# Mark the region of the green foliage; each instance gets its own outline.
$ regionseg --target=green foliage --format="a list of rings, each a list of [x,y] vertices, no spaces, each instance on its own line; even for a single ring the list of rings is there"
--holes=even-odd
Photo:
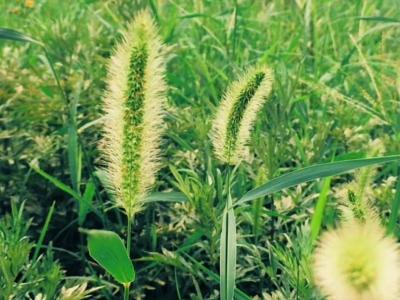
[[[157,0],[147,1],[34,1],[34,7],[27,7],[24,1],[0,1],[2,12],[0,27],[14,29],[47,46],[47,57],[39,45],[0,39],[0,216],[6,215],[13,203],[26,199],[24,219],[34,218],[28,233],[20,235],[18,252],[33,253],[33,244],[21,236],[30,236],[38,242],[43,227],[47,227],[43,245],[53,243],[54,259],[60,259],[64,269],[80,277],[90,276],[96,286],[106,286],[90,298],[121,299],[122,294],[109,275],[89,263],[85,253],[84,239],[77,236],[77,227],[109,229],[121,235],[126,234],[125,219],[104,194],[93,174],[93,166],[99,166],[96,144],[101,136],[100,99],[103,93],[106,59],[120,35],[120,30],[139,8],[147,7],[153,12],[165,43],[170,46],[167,58],[168,101],[170,106],[166,115],[162,168],[155,182],[155,195],[149,195],[146,211],[136,216],[132,224],[132,257],[135,262],[136,279],[130,292],[133,299],[219,299],[219,245],[224,207],[227,196],[227,168],[214,161],[210,150],[209,131],[212,117],[230,78],[249,65],[266,64],[274,68],[275,80],[271,98],[259,114],[243,162],[232,179],[231,192],[237,226],[237,259],[235,299],[322,299],[313,288],[303,263],[308,259],[310,234],[301,228],[310,222],[312,239],[318,239],[318,233],[333,226],[337,220],[335,189],[354,178],[352,174],[331,175],[329,185],[318,179],[274,192],[246,202],[239,202],[240,198],[252,189],[281,180],[284,186],[290,186],[280,175],[290,175],[302,168],[333,161],[365,158],[373,139],[384,146],[386,155],[398,155],[400,151],[399,93],[398,89],[399,71],[399,7],[391,1],[243,1],[224,0],[212,1]],[[391,233],[399,233],[398,213],[400,198],[398,163],[392,162],[379,167],[368,188],[379,217]],[[13,258],[21,267],[14,280],[25,283],[28,275],[55,278],[40,263],[47,264],[44,253],[29,270],[29,255]],[[48,289],[33,290],[34,295],[24,292],[31,298],[51,292],[50,279]],[[51,221],[46,225],[46,215],[54,200],[56,204]],[[77,294],[81,287],[80,283],[70,283],[68,293]],[[29,163],[36,158],[42,172],[32,172]],[[59,79],[60,91],[50,66],[51,62]],[[164,193],[178,190],[181,194]]]
[[[134,281],[135,275],[132,263],[128,255],[122,240],[116,233],[103,230],[85,230],[81,229],[82,232],[88,235],[88,244],[89,254],[103,267],[120,283],[128,286]]]
[[[12,214],[0,220],[0,248],[2,252],[0,256],[0,280],[2,283],[2,287],[0,291],[0,299],[23,299],[28,296],[32,297],[41,294],[49,300],[56,295],[57,288],[62,276],[61,267],[53,258],[51,246],[44,255],[39,256],[37,260],[30,260],[29,255],[34,246],[26,235],[32,221],[25,222],[23,215],[23,204],[19,209],[14,205],[12,209]]]

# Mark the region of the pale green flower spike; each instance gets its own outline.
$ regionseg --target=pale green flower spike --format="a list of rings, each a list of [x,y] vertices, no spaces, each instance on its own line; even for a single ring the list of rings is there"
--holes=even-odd
[[[123,34],[123,39],[116,47],[108,67],[107,88],[104,98],[105,119],[104,124],[104,138],[102,142],[104,158],[107,163],[107,179],[106,186],[111,193],[116,203],[124,209],[127,215],[131,217],[141,209],[141,198],[146,195],[154,180],[155,174],[159,166],[158,161],[162,119],[164,107],[166,102],[164,95],[166,90],[166,86],[164,78],[165,70],[163,59],[164,47],[157,33],[157,29],[153,20],[148,11],[140,11],[129,25],[127,30]]]
[[[341,300],[345,299],[360,300],[390,300],[399,299],[400,295],[400,253],[399,248],[394,239],[385,235],[385,231],[380,225],[377,220],[370,220],[365,222],[357,222],[357,221],[345,223],[341,228],[325,232],[322,236],[314,254],[314,261],[313,266],[315,283],[328,300]]]
[[[221,102],[214,119],[211,132],[215,155],[222,161],[231,164],[237,164],[243,157],[246,143],[250,136],[250,130],[258,112],[265,101],[271,90],[273,76],[271,70],[264,66],[250,67],[246,72],[229,86]]]

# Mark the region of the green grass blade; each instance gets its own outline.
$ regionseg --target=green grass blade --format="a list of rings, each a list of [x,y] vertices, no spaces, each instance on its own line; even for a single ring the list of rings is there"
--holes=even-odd
[[[189,255],[184,252],[181,253],[184,255],[196,265],[196,267],[197,267],[205,273],[211,278],[215,281],[219,282],[220,281],[220,277],[218,275],[207,268],[201,263]],[[244,293],[244,292],[236,288],[235,287],[234,293],[235,299],[238,300],[251,300],[254,298],[252,298]]]
[[[32,263],[36,262],[38,255],[44,239],[46,233],[51,219],[54,211],[55,203],[54,201],[52,205],[53,206],[51,206],[46,218],[45,222],[42,229],[37,243],[35,249],[32,259]]]
[[[54,185],[70,195],[76,199],[80,203],[85,201],[86,205],[91,207],[93,212],[102,220],[104,217],[96,208],[92,206],[90,202],[87,201],[85,197],[83,197],[76,192],[68,186],[61,182],[57,179],[53,177],[31,163],[30,166],[32,169],[42,176],[47,179],[54,184]],[[95,185],[93,189],[96,189]]]
[[[135,280],[135,274],[132,262],[128,255],[122,240],[116,233],[104,230],[90,230],[80,229],[80,231],[88,235],[88,247],[90,256],[115,278],[113,279],[126,286]]]
[[[0,39],[4,39],[17,41],[24,42],[34,43],[39,45],[43,47],[44,45],[40,42],[18,31],[12,29],[6,28],[0,28]]]
[[[79,95],[81,91],[80,85],[78,85],[77,89],[74,93],[74,96],[72,97],[69,120],[68,125],[68,160],[70,172],[71,181],[73,189],[80,195],[79,185],[81,178],[81,170],[82,166],[81,161],[81,155],[80,146],[78,142],[78,136],[76,124],[77,107],[78,103]]]
[[[391,18],[380,16],[372,16],[370,17],[357,17],[356,19],[367,21],[374,21],[383,22],[396,23],[400,23],[400,19]]]
[[[232,202],[230,194],[228,196],[227,208],[230,207],[230,209],[224,212],[221,236],[220,247],[220,279],[221,277],[220,286],[220,300],[232,300],[233,298],[235,284],[236,270],[236,226],[234,212],[231,204]]]
[[[391,213],[389,219],[389,221],[387,231],[390,235],[394,233],[398,218],[398,214],[400,206],[400,168],[399,166],[397,179],[396,192],[395,197],[392,204]]]
[[[325,207],[327,199],[327,194],[329,191],[330,187],[331,177],[328,177],[324,179],[321,191],[318,198],[315,208],[315,211],[312,217],[311,224],[311,238],[313,242],[315,241],[318,236],[320,229],[324,212]]]
[[[50,181],[56,186],[76,199],[78,199],[78,200],[82,199],[81,195],[80,195],[75,191],[68,186],[61,182],[56,178],[50,175],[44,171],[39,168],[35,166],[31,163],[30,166],[33,170],[42,176]]]
[[[167,193],[163,192],[157,192],[145,196],[142,200],[142,202],[146,203],[157,202],[188,202],[187,198],[183,193],[179,192],[169,192]]]
[[[287,174],[282,175],[246,193],[235,205],[237,205],[281,190],[287,188],[316,179],[335,175],[363,167],[375,164],[381,164],[400,159],[400,155],[393,156],[374,158],[358,159],[321,164],[297,170]]]
[[[90,179],[86,185],[85,190],[83,196],[83,201],[78,201],[79,206],[78,213],[78,226],[82,226],[91,205],[92,200],[94,195],[95,195],[95,185],[93,181],[93,179]]]

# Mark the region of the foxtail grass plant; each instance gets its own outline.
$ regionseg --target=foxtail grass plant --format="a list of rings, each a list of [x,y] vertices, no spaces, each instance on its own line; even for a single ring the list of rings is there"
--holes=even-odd
[[[245,147],[251,132],[251,127],[254,122],[258,112],[266,100],[272,88],[272,80],[273,76],[271,70],[265,66],[249,67],[246,72],[229,86],[220,104],[213,122],[211,133],[215,156],[223,162],[229,164],[239,164],[245,152]],[[224,300],[229,300],[233,299],[235,283],[236,269],[236,225],[230,188],[232,175],[229,170],[226,186],[228,189],[228,195],[223,216],[220,244],[220,298]]]
[[[119,263],[125,263],[129,257],[131,240],[131,226],[134,215],[143,208],[143,197],[147,195],[155,179],[155,174],[159,167],[159,153],[160,137],[162,132],[163,114],[166,101],[165,96],[166,86],[164,78],[165,70],[163,57],[164,53],[164,47],[158,35],[156,26],[149,12],[145,10],[138,13],[134,19],[123,33],[122,41],[118,43],[110,59],[108,67],[107,86],[103,101],[105,114],[104,125],[104,137],[101,143],[103,158],[106,164],[105,170],[106,176],[105,187],[116,204],[121,207],[127,216],[127,225],[126,256],[120,251],[123,244],[114,235],[98,231],[88,231],[89,251],[94,258],[113,275],[113,268],[119,268],[102,260],[103,251],[97,247],[101,247],[103,239],[114,243],[116,253],[123,259]],[[120,278],[120,282],[124,285],[124,299],[129,299],[129,287],[134,278],[134,273],[128,268],[129,277],[122,274],[118,277],[116,271],[113,278]]]

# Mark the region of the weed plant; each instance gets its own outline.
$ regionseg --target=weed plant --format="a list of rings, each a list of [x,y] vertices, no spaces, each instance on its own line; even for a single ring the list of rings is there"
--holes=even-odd
[[[162,0],[140,1],[1,1],[0,27],[18,30],[42,44],[0,40],[0,212],[2,217],[1,244],[13,239],[11,253],[20,253],[21,260],[14,268],[9,284],[1,279],[4,300],[14,294],[14,299],[68,299],[61,295],[91,293],[90,299],[122,299],[124,290],[110,275],[87,255],[86,235],[79,232],[78,228],[107,230],[124,239],[130,234],[128,257],[133,260],[135,279],[129,288],[130,299],[220,299],[220,246],[224,212],[234,213],[236,238],[235,245],[236,252],[235,281],[230,284],[236,299],[325,299],[321,292],[332,297],[322,285],[315,282],[312,267],[314,249],[332,232],[339,234],[353,210],[344,204],[343,195],[354,193],[356,199],[366,199],[380,225],[378,239],[386,240],[386,233],[393,237],[387,248],[399,239],[397,215],[400,199],[398,161],[363,169],[354,174],[326,174],[319,179],[292,185],[280,176],[318,164],[385,155],[395,155],[400,153],[399,92],[399,4],[395,1],[314,1],[310,0],[236,1],[166,1]],[[164,59],[168,88],[158,171],[143,209],[132,220],[119,209],[101,183],[104,174],[95,170],[101,164],[98,146],[104,124],[101,100],[104,96],[107,63],[114,47],[121,39],[122,32],[141,9],[148,9],[154,17],[160,39],[167,47]],[[215,159],[210,132],[220,100],[230,83],[251,65],[267,65],[273,70],[274,80],[269,100],[259,109],[239,165],[230,166]],[[287,188],[261,193],[245,194],[267,183],[281,178]],[[77,279],[82,280],[63,287],[62,279]],[[54,200],[55,204],[51,221],[45,222]],[[4,224],[10,224],[9,210],[14,215],[12,230]],[[225,205],[230,196],[234,205]],[[39,284],[28,288],[27,281]],[[32,218],[30,226],[23,225]]]

